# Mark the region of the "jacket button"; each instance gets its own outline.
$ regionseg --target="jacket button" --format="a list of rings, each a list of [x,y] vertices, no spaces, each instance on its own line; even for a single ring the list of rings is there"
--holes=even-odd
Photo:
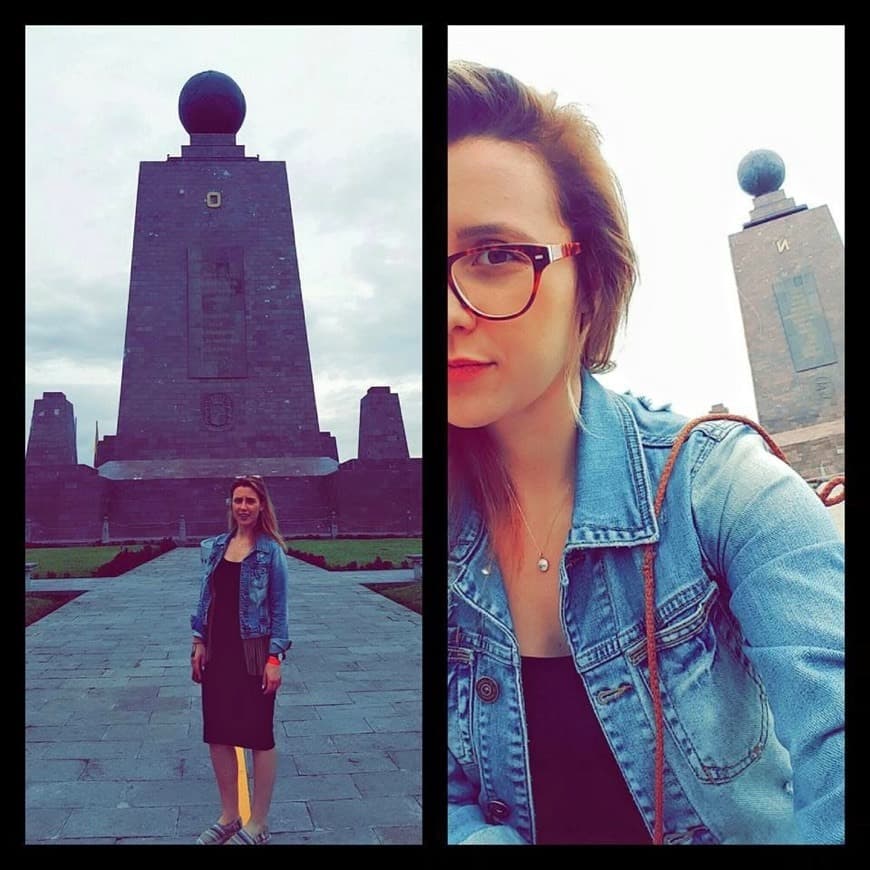
[[[501,822],[508,818],[511,811],[509,806],[502,801],[498,800],[493,800],[488,803],[487,807],[490,817],[496,821]]]
[[[496,701],[500,692],[499,684],[495,680],[490,677],[484,676],[477,680],[475,687],[476,692],[478,696],[483,702],[488,703]]]

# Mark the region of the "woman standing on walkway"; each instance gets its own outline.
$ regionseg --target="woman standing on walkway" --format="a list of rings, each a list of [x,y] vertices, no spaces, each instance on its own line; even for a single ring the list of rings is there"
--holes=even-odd
[[[619,187],[601,154],[597,130],[581,113],[497,70],[456,62],[448,72],[448,478],[450,503],[448,573],[448,840],[456,844],[621,843],[842,843],[844,835],[843,545],[819,498],[746,420],[720,414],[691,422],[646,400],[608,390],[592,374],[608,368],[616,332],[632,293],[636,266]]]
[[[214,538],[203,575],[197,608],[191,617],[193,640],[191,659],[193,681],[202,684],[203,740],[208,744],[223,809],[218,821],[201,834],[196,843],[206,845],[235,844],[256,845],[269,842],[268,815],[276,773],[277,760],[273,730],[275,695],[281,683],[281,661],[290,645],[288,622],[288,570],[285,549],[269,494],[261,477],[250,475],[236,478],[231,485],[229,504],[229,531]],[[254,786],[250,818],[243,828],[239,813],[238,770],[236,747],[250,748],[253,754]]]

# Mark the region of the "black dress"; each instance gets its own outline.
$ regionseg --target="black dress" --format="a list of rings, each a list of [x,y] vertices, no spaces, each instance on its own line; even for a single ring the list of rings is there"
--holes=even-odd
[[[212,576],[213,600],[210,610],[208,633],[208,660],[202,679],[203,739],[205,743],[223,744],[258,750],[269,750],[275,746],[273,730],[274,709],[276,693],[264,694],[262,690],[262,675],[253,676],[247,673],[239,623],[239,588],[241,564],[222,559]]]
[[[589,701],[585,688],[571,656],[551,658],[522,657],[522,682],[529,743],[529,755],[535,816],[537,844],[650,844],[651,839]]]

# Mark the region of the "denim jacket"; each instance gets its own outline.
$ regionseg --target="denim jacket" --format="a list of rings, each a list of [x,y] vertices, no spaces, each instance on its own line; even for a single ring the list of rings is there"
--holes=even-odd
[[[269,653],[278,655],[290,648],[288,595],[289,571],[286,556],[274,539],[262,533],[257,536],[256,545],[241,563],[239,592],[240,596],[239,607],[241,638],[246,639],[270,635]],[[201,580],[198,605],[190,620],[193,634],[207,640],[207,618],[213,595],[212,574],[225,553],[231,533],[224,533],[212,539],[210,551],[204,558],[205,565]]]
[[[646,660],[641,546],[656,541],[655,634],[664,724],[664,843],[839,843],[844,841],[844,585],[842,542],[819,497],[788,465],[772,454],[752,427],[733,421],[709,421],[696,427],[678,454],[659,518],[654,513],[656,486],[676,435],[687,420],[642,399],[610,392],[584,370],[573,518],[560,568],[560,617],[577,671],[632,796],[649,830],[653,832],[655,720]],[[451,527],[448,569],[448,842],[456,844],[534,844],[535,822],[527,746],[520,654],[499,569],[489,556],[486,532],[473,505]]]

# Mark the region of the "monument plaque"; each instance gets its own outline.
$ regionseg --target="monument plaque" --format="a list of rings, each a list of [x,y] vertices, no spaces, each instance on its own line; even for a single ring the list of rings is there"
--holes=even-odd
[[[193,378],[243,378],[247,376],[247,361],[244,268],[244,250],[240,247],[190,247],[188,251],[188,318],[189,340],[189,375]]]
[[[813,273],[805,270],[800,274],[774,282],[774,291],[787,342],[795,370],[800,372],[836,363],[837,358],[826,319],[819,298]]]

